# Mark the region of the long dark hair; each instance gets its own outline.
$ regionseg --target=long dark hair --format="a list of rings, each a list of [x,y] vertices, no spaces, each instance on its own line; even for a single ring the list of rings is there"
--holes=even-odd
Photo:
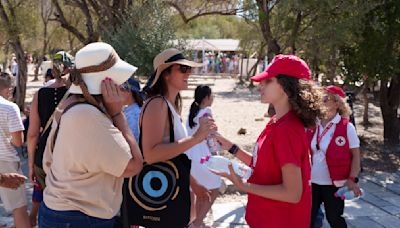
[[[143,98],[138,94],[134,92],[131,92],[133,98],[140,108],[141,107],[142,107],[144,102]]]
[[[192,128],[197,125],[196,124],[193,119],[195,118],[198,113],[200,109],[200,105],[203,100],[207,97],[211,96],[211,94],[212,92],[210,87],[206,85],[200,85],[196,87],[194,95],[194,100],[191,105],[189,115],[189,124],[190,128]]]
[[[278,82],[282,87],[288,97],[289,102],[292,109],[301,120],[306,128],[313,127],[315,126],[317,117],[321,119],[325,117],[327,111],[323,107],[323,101],[322,103],[323,94],[321,90],[314,82],[307,80],[303,80],[288,76],[284,75],[279,75],[276,77]]]
[[[143,90],[145,92],[146,96],[147,99],[152,97],[162,95],[160,96],[164,96],[168,93],[168,88],[165,79],[165,72],[170,73],[173,65],[171,65],[163,71],[161,73],[158,79],[155,84],[151,87],[149,86],[154,79],[154,75],[151,76],[146,86]],[[178,94],[175,101],[175,106],[177,109],[180,114],[182,110],[182,99],[180,93],[178,93]]]

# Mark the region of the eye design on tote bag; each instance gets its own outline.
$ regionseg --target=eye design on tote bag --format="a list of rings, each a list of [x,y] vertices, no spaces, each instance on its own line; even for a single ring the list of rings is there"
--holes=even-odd
[[[143,171],[135,178],[129,178],[129,192],[134,201],[143,208],[149,211],[153,211],[162,210],[166,208],[166,203],[170,200],[174,200],[178,194],[180,189],[177,185],[177,181],[179,181],[179,175],[178,170],[172,162],[168,161],[166,162],[159,163],[156,165],[152,165],[152,169],[147,171]],[[132,188],[135,188],[133,192]],[[143,168],[146,169],[146,166]]]

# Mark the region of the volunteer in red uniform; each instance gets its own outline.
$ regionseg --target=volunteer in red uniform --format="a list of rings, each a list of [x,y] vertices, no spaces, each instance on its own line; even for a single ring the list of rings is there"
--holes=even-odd
[[[219,174],[228,177],[239,189],[248,193],[248,201],[246,209],[246,222],[253,228],[269,227],[274,228],[308,228],[310,224],[311,204],[310,167],[310,156],[308,149],[305,127],[315,126],[316,118],[322,115],[319,107],[322,103],[322,93],[310,80],[310,71],[306,63],[301,59],[293,55],[278,55],[264,72],[251,78],[252,80],[260,83],[261,102],[273,104],[276,112],[258,138],[252,154],[245,151],[222,136],[217,136],[223,148],[227,150],[253,169],[252,175],[246,183],[235,174],[231,166],[231,175]]]
[[[333,195],[339,187],[346,186],[356,194],[357,196],[361,194],[360,188],[357,184],[357,177],[360,171],[360,159],[359,140],[354,125],[350,122],[348,118],[351,114],[351,110],[345,99],[346,95],[340,87],[334,86],[324,87],[325,91],[325,95],[323,99],[327,112],[326,117],[317,122],[317,126],[314,132],[309,139],[311,140],[312,160],[312,208],[311,227],[313,227],[317,214],[318,209],[323,201],[327,219],[331,227],[336,228],[347,227],[345,220],[342,216],[344,209],[344,200]]]

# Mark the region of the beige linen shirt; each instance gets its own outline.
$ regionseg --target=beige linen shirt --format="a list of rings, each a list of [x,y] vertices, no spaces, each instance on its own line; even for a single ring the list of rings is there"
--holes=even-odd
[[[51,132],[48,139],[43,159],[43,167],[47,175],[46,180],[46,187],[44,191],[44,202],[50,209],[62,211],[69,210],[78,210],[90,216],[106,219],[109,219],[116,215],[120,208],[122,200],[122,190],[123,178],[120,177],[125,169],[131,157],[130,147],[120,131],[114,126],[109,118],[92,105],[84,104],[79,104],[74,106],[61,117],[57,139],[52,152],[50,149],[50,143],[52,142],[57,123],[53,121]]]

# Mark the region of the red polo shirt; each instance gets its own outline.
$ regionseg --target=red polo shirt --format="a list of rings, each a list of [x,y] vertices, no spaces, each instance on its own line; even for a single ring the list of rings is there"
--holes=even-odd
[[[273,117],[260,135],[253,153],[253,174],[247,182],[262,185],[277,185],[282,184],[282,167],[286,164],[293,164],[301,168],[303,189],[302,196],[300,202],[295,204],[274,200],[248,193],[248,202],[246,210],[246,222],[253,228],[262,228],[266,227],[277,228],[309,228],[310,224],[311,204],[310,169],[310,157],[308,151],[305,129],[300,119],[291,111],[275,122]]]

